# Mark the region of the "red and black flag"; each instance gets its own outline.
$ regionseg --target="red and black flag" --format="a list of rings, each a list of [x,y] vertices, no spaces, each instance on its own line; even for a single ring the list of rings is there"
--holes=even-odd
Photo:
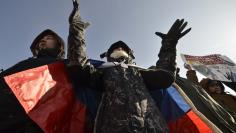
[[[80,101],[83,101],[75,97],[75,93],[76,94],[71,81],[68,77],[67,69],[65,65],[64,61],[54,61],[51,63],[41,65],[20,71],[15,73],[15,69],[19,70],[18,67],[26,65],[24,61],[15,66],[9,69],[14,73],[12,74],[1,75],[1,91],[3,92],[0,96],[2,101],[1,102],[3,109],[0,109],[2,118],[1,122],[0,131],[5,132],[38,132],[53,133],[57,132],[64,133],[77,133],[92,132],[92,130],[87,127],[88,123],[86,117],[88,112],[85,104]],[[81,92],[81,96],[86,93]],[[12,116],[15,119],[11,119]]]

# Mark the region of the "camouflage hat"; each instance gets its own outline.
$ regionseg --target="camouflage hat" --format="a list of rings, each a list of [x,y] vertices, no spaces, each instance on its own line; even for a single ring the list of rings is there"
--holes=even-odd
[[[64,58],[65,51],[64,50],[65,45],[63,39],[57,34],[53,31],[49,29],[47,29],[42,32],[35,38],[30,47],[31,51],[34,57],[35,55],[35,58],[38,54],[39,49],[38,42],[44,37],[48,35],[51,35],[55,37],[58,43],[57,43],[60,50],[59,55],[58,53],[58,58]]]
[[[114,43],[113,43],[108,50],[108,51],[100,55],[101,58],[107,57],[111,57],[110,56],[114,49],[116,49],[120,47],[124,49],[124,51],[126,51],[127,52],[129,56],[131,56],[132,59],[136,59],[135,58],[133,54],[133,51],[131,50],[127,44],[122,41],[118,41]]]

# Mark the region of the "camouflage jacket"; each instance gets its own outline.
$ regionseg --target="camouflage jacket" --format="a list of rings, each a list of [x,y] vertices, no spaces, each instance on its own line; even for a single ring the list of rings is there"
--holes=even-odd
[[[84,31],[86,27],[86,23],[82,22],[78,10],[74,15],[70,23],[70,30],[68,40],[68,57],[70,66],[76,66],[76,67],[80,73],[78,78],[80,78],[83,84],[93,88],[102,88],[103,94],[96,117],[94,132],[97,133],[105,133],[109,132],[116,133],[127,133],[131,132],[140,133],[147,133],[168,132],[168,128],[166,123],[155,104],[153,99],[149,93],[149,89],[154,89],[165,88],[171,85],[174,80],[175,66],[175,59],[176,53],[174,48],[169,50],[168,41],[163,41],[163,43],[167,43],[167,45],[163,45],[159,54],[160,59],[158,61],[155,70],[147,69],[141,69],[134,66],[129,66],[125,67],[120,64],[110,67],[96,68],[88,62],[88,58],[86,54],[86,47],[84,39]]]

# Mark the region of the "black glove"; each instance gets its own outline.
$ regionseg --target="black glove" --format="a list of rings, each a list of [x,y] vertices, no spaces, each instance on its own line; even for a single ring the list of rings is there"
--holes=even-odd
[[[184,22],[184,19],[181,20],[177,19],[170,29],[167,34],[164,34],[160,32],[156,32],[155,34],[161,38],[163,39],[161,40],[166,40],[166,39],[170,41],[175,41],[177,43],[178,40],[185,35],[191,30],[191,28],[187,29],[188,30],[183,31],[186,26],[187,26],[187,22]]]
[[[191,29],[192,28],[186,29],[188,30],[183,31],[186,26],[187,26],[187,22],[184,22],[184,19],[181,20],[177,19],[170,29],[167,34],[164,34],[160,32],[158,32],[154,33],[158,36],[162,38],[162,46],[158,55],[159,59],[156,64],[156,67],[159,68],[167,70],[173,73],[173,75],[175,75],[176,67],[176,46],[179,39],[188,33]]]

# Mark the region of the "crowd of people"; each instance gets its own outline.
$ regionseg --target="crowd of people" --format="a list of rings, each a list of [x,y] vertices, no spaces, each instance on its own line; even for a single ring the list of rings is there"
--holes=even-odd
[[[199,82],[198,78],[196,74],[196,71],[192,69],[192,67],[188,64],[186,64],[184,65],[187,70],[186,76],[188,80],[190,80],[195,83],[202,87],[214,100],[226,109],[236,118],[236,97],[230,94],[228,94],[225,92],[225,88],[222,82],[215,80],[213,80],[208,78],[204,78]]]
[[[21,71],[51,63],[57,61],[62,61],[67,68],[69,77],[74,81],[78,81],[80,87],[87,87],[101,90],[102,95],[94,123],[94,133],[107,133],[108,131],[114,133],[127,133],[131,132],[144,133],[148,133],[169,132],[168,126],[152,97],[149,93],[149,90],[168,88],[175,81],[176,69],[176,47],[178,40],[187,34],[192,28],[185,30],[187,23],[186,21],[177,19],[167,33],[156,32],[156,35],[162,39],[162,45],[158,55],[159,58],[154,69],[146,69],[140,68],[132,62],[135,58],[133,50],[123,41],[118,41],[112,44],[105,53],[101,54],[101,58],[106,58],[108,61],[97,67],[91,63],[86,53],[86,46],[84,34],[85,30],[89,25],[81,20],[78,1],[74,0],[73,3],[74,8],[69,18],[69,23],[68,50],[67,59],[65,59],[65,45],[63,39],[53,31],[48,29],[39,34],[34,40],[30,47],[33,57],[23,61],[8,69],[2,72],[1,73],[1,79],[8,75]],[[202,87],[213,99],[223,107],[225,107],[232,115],[236,120],[236,98],[233,96],[224,92],[224,85],[219,81],[208,79],[204,79],[199,82],[195,72],[189,65],[185,65],[187,70],[187,79]],[[30,132],[41,132],[41,130],[29,130],[29,125],[26,129],[22,128],[20,132],[24,132],[27,130]],[[1,88],[1,92],[8,95],[13,95],[10,91],[6,91]],[[6,113],[6,121],[14,113]],[[13,100],[9,104],[17,101]]]

